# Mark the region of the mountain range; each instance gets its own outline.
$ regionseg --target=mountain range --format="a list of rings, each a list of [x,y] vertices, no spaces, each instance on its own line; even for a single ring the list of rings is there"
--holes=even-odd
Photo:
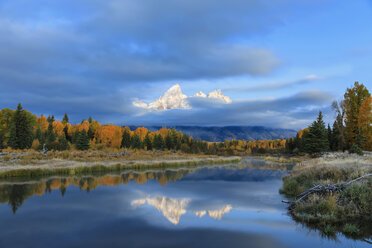
[[[176,84],[170,88],[159,98],[153,102],[148,104],[140,100],[133,101],[133,105],[137,107],[143,108],[148,110],[152,110],[161,111],[173,109],[191,109],[191,107],[188,100],[191,98],[203,98],[219,100],[223,103],[228,104],[232,102],[228,96],[224,96],[221,89],[215,90],[207,94],[201,91],[192,96],[188,97],[182,93],[181,86],[178,84]]]
[[[221,142],[226,140],[230,140],[234,139],[239,140],[266,140],[283,139],[295,137],[298,131],[290,129],[273,128],[269,128],[261,126],[227,126],[223,127],[211,126],[207,127],[203,126],[169,126],[166,128],[174,128],[195,138],[200,139],[211,142]],[[147,126],[145,127],[151,131],[159,130],[162,126]],[[137,126],[130,126],[131,130],[137,129]]]

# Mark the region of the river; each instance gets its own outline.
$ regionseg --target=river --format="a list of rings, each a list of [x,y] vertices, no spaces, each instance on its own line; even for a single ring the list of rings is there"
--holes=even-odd
[[[372,247],[368,243],[349,239],[340,234],[332,238],[326,237],[316,230],[312,230],[292,220],[287,212],[286,205],[280,201],[285,198],[278,192],[282,184],[281,178],[288,173],[291,164],[279,164],[251,158],[244,160],[239,164],[216,165],[136,171],[126,171],[116,174],[71,176],[67,177],[53,177],[33,179],[14,179],[10,181],[0,181],[0,247],[189,247],[284,247],[303,248],[323,247],[327,248],[338,247]]]

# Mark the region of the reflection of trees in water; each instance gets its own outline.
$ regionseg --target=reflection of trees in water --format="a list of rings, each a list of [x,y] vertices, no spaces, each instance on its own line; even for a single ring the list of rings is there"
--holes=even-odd
[[[292,215],[292,219],[296,222],[302,226],[306,228],[317,232],[323,237],[334,240],[337,240],[338,234],[342,233],[345,237],[370,243],[372,239],[372,225],[371,216],[363,219],[356,219],[348,221],[347,223],[343,222],[342,223],[323,220],[319,219],[320,220],[312,220],[307,221],[297,218]],[[355,227],[354,230],[350,230],[351,226]],[[344,228],[347,226],[350,228],[348,229]]]
[[[170,182],[174,182],[181,179],[187,175],[205,167],[191,168],[185,168],[174,170],[170,169],[164,170],[138,171],[124,172],[122,174],[112,175],[70,176],[72,177],[52,177],[45,179],[41,179],[38,181],[33,181],[13,183],[3,183],[0,187],[0,203],[4,203],[8,202],[11,206],[14,214],[26,199],[35,195],[41,196],[54,190],[59,190],[62,196],[65,195],[69,186],[74,186],[78,187],[82,190],[89,192],[101,185],[106,186],[116,186],[122,184],[127,184],[133,182],[140,184],[146,183],[149,180],[154,180],[158,181],[160,185],[164,186]],[[286,164],[270,163],[259,160],[244,160],[242,164],[208,166],[208,168],[215,167],[221,167],[226,169],[237,170],[248,168],[278,170],[286,170]]]
[[[136,183],[141,184],[145,183],[149,180],[157,180],[163,187],[169,182],[174,182],[181,179],[192,171],[183,169],[185,170],[178,170],[135,172],[131,172],[115,175],[93,176],[71,177],[63,177],[65,178],[56,177],[29,182],[19,183],[12,183],[0,185],[0,203],[4,203],[8,202],[15,214],[16,212],[26,199],[35,195],[41,196],[47,193],[50,193],[54,190],[59,190],[62,196],[64,196],[69,186],[74,186],[78,187],[82,190],[89,192],[101,185],[104,186],[116,186],[122,184],[127,184],[133,181]]]
[[[21,206],[23,202],[26,198],[24,196],[28,193],[27,190],[28,188],[23,185],[15,185],[11,187],[9,193],[9,203],[12,207],[13,214],[14,213],[16,213],[17,209]]]

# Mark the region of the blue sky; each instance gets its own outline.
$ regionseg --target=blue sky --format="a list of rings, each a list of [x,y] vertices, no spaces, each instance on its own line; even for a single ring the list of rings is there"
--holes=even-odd
[[[342,98],[345,89],[358,80],[371,90],[372,26],[372,1],[362,0],[351,1],[291,0],[232,0],[226,1],[198,0],[63,0],[1,0],[0,8],[0,108],[15,108],[18,102],[33,113],[46,115],[53,114],[59,119],[66,111],[74,123],[91,116],[103,123],[146,125],[262,125],[271,127],[302,128],[310,124],[319,110],[325,111],[327,121],[331,122],[334,116],[329,107],[331,102]],[[214,102],[201,104],[193,103],[193,109],[144,113],[131,104],[135,98],[148,102],[154,101],[175,83],[179,83],[187,96],[202,90],[206,93],[219,88],[232,99],[233,104],[219,105]]]

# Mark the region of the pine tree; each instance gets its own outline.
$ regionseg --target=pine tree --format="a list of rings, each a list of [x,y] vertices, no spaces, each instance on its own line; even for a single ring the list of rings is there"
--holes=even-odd
[[[68,131],[68,125],[65,125],[63,131],[67,141],[72,142],[72,138],[69,134]]]
[[[45,136],[42,132],[40,127],[38,127],[35,134],[35,139],[39,140],[40,148],[39,146],[39,150],[43,145],[45,142]]]
[[[160,134],[156,134],[154,138],[154,143],[153,141],[154,148],[158,150],[162,150],[164,146],[164,141],[161,135]]]
[[[47,122],[49,123],[53,123],[55,120],[55,119],[54,115],[50,116],[50,114],[47,118]]]
[[[141,149],[142,147],[142,142],[139,135],[134,135],[132,139],[132,145],[131,145],[133,149]]]
[[[88,121],[90,123],[92,123],[93,120],[91,116],[89,116]]]
[[[58,149],[61,150],[68,150],[70,147],[66,138],[65,134],[63,133],[58,139],[59,146]]]
[[[322,112],[319,112],[319,114],[317,120],[313,122],[313,124],[309,127],[309,131],[303,134],[304,150],[306,152],[313,155],[314,154],[318,154],[329,150],[329,145],[327,131],[325,124],[323,120]]]
[[[68,122],[69,124],[69,119],[67,113],[65,113],[63,118],[62,122],[65,126]]]
[[[48,127],[46,137],[46,144],[49,149],[51,149],[52,144],[56,141],[56,134],[54,132],[53,127],[53,123],[55,120],[53,114],[50,118],[50,115],[47,119],[49,124]]]
[[[0,131],[0,149],[6,148],[5,147],[5,135],[3,131],[4,130]]]
[[[14,113],[13,119],[12,120],[10,133],[9,140],[9,145],[14,149],[23,149],[30,148],[32,144],[33,140],[33,134],[32,125],[21,105],[22,104],[18,104],[17,109]]]
[[[166,137],[165,141],[165,145],[168,150],[170,150],[174,148],[174,146],[172,138],[170,134],[169,133]]]
[[[327,134],[329,146],[329,150],[332,150],[333,144],[333,139],[334,141],[333,137],[333,133],[331,128],[329,124],[328,123]]]
[[[89,138],[86,131],[83,129],[82,131],[78,133],[76,140],[76,148],[79,150],[88,150],[89,148]]]
[[[341,114],[339,113],[337,116],[335,121],[333,125],[333,135],[332,150],[335,151],[344,151],[346,147],[345,146],[346,143],[345,138],[345,128],[343,122],[343,118]]]
[[[89,128],[87,134],[90,140],[93,140],[94,138],[94,133],[91,126],[89,126]]]
[[[79,131],[75,131],[72,135],[71,139],[72,143],[73,144],[77,145],[80,134],[80,132]]]
[[[144,144],[147,150],[152,150],[152,142],[150,137],[148,133],[147,133],[145,137]]]
[[[125,128],[123,135],[121,145],[121,147],[125,148],[129,148],[131,145],[131,137],[129,131],[126,129]]]

